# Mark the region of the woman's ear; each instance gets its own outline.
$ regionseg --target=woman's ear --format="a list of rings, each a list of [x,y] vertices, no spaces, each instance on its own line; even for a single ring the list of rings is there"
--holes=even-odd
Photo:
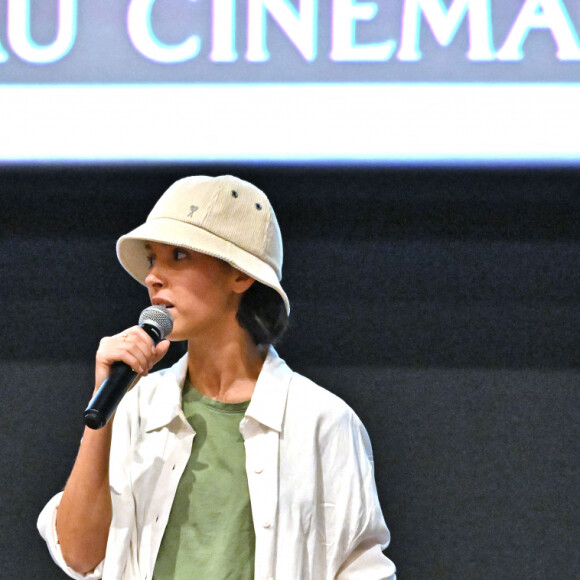
[[[255,281],[256,280],[247,274],[236,269],[235,272],[233,284],[233,291],[239,294],[242,294],[250,288]]]

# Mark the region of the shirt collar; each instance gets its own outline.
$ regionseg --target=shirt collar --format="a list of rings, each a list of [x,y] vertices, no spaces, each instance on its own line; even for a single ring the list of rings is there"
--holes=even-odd
[[[250,404],[246,412],[246,416],[251,418],[271,429],[281,432],[291,374],[290,369],[271,345],[269,351],[257,381]]]
[[[257,381],[250,404],[246,412],[246,416],[251,418],[267,427],[276,431],[281,432],[291,374],[290,369],[271,345]],[[170,368],[160,371],[159,381],[152,394],[147,415],[145,419],[145,430],[149,432],[167,425],[177,417],[182,416],[182,391],[187,373],[187,353]]]
[[[187,353],[170,368],[160,371],[158,382],[151,397],[148,410],[147,415],[144,419],[145,426],[145,430],[149,432],[167,425],[177,417],[182,415],[182,391],[187,373]]]

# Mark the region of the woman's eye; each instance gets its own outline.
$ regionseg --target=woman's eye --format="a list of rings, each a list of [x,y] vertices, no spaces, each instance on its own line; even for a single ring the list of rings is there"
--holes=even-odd
[[[153,266],[154,262],[154,258],[151,256],[147,256],[147,261],[148,267],[150,270]]]
[[[174,256],[175,260],[182,260],[186,258],[188,254],[187,253],[186,251],[179,249],[175,249],[174,252]]]

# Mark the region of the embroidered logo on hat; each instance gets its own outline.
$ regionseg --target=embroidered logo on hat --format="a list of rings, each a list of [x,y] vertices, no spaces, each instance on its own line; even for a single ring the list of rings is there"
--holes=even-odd
[[[198,206],[192,205],[190,206],[190,210],[188,214],[188,217],[192,217],[194,212],[198,210],[200,208],[196,207]]]

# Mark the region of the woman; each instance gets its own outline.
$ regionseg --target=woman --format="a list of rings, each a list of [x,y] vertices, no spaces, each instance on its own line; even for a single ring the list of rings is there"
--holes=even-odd
[[[187,354],[171,368],[148,375],[148,371],[167,353],[168,340],[155,345],[138,325],[101,341],[96,357],[95,389],[104,382],[114,361],[123,361],[143,377],[125,397],[111,422],[98,432],[86,429],[74,468],[63,492],[52,499],[39,516],[39,528],[56,563],[72,578],[139,579],[199,578],[205,580],[240,579],[314,580],[347,579],[382,580],[395,577],[394,566],[381,552],[390,541],[375,489],[370,443],[363,425],[345,402],[289,369],[271,346],[286,328],[290,302],[281,286],[282,242],[277,220],[265,194],[251,184],[231,176],[211,177],[199,176],[178,180],[159,200],[144,224],[118,240],[117,249],[120,262],[134,278],[146,285],[152,304],[166,306],[174,319],[170,340],[187,340]]]

